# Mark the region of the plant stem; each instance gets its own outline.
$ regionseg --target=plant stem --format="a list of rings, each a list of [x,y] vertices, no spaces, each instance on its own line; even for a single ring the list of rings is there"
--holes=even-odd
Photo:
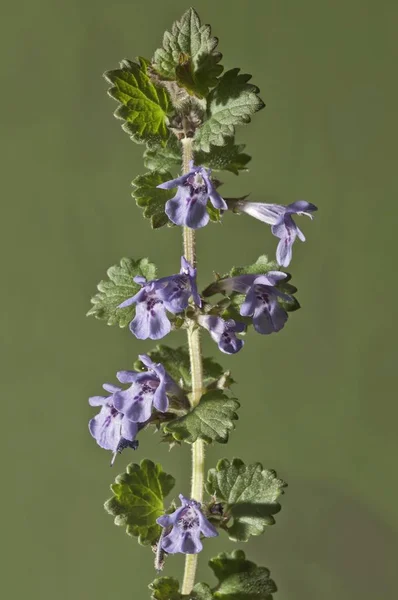
[[[198,328],[194,329],[190,328],[188,331],[188,340],[192,385],[192,393],[191,402],[193,408],[199,403],[202,394],[203,382],[203,371],[200,332]],[[197,440],[192,446],[192,469],[191,498],[199,502],[203,502],[204,466],[204,445],[203,440]],[[190,594],[194,585],[198,555],[192,554],[186,556],[183,582],[181,592],[184,596]],[[183,237],[184,255],[188,262],[194,267],[196,266],[196,255],[195,230],[185,227],[183,229]],[[186,138],[182,141],[183,151],[183,173],[189,172],[189,164],[193,156],[192,138]]]

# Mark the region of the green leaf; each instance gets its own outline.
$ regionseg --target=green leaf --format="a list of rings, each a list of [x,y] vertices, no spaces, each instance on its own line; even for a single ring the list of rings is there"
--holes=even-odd
[[[149,586],[149,588],[152,592],[151,597],[154,600],[181,600],[181,594],[179,590],[179,584],[178,580],[172,577],[161,577],[154,580]]]
[[[235,132],[235,126],[250,122],[252,114],[263,108],[264,104],[257,94],[259,90],[256,86],[248,83],[252,76],[247,74],[239,74],[240,69],[230,69],[220,78],[217,86],[208,96],[208,118],[197,131],[195,138],[195,148],[209,152],[211,145],[223,146],[229,138],[233,137]]]
[[[222,73],[223,67],[219,63],[222,56],[216,49],[218,42],[217,38],[211,36],[211,29],[209,25],[201,25],[200,18],[194,9],[190,8],[184,14],[181,19],[173,24],[171,33],[166,31],[163,38],[163,47],[156,50],[153,60],[153,65],[157,72],[165,78],[171,80],[176,80],[179,85],[187,89],[189,93],[194,94],[200,98],[208,94],[209,89],[216,85],[218,76]]]
[[[187,598],[187,600],[213,600],[213,595],[210,586],[205,583],[197,583],[194,587],[189,597],[184,596],[183,598]]]
[[[159,145],[147,148],[144,154],[144,164],[147,169],[161,172],[165,172],[174,169],[181,169],[182,161],[182,149],[181,144],[178,140],[175,135],[171,135],[165,146]]]
[[[146,142],[151,144],[164,143],[169,136],[168,123],[168,114],[172,108],[167,91],[162,87],[155,86],[148,75],[148,61],[139,57],[139,64],[126,59],[122,60],[118,69],[105,72],[104,77],[112,86],[108,91],[109,95],[121,104],[114,113],[115,117],[124,121],[122,127],[130,136],[132,140],[138,143]]]
[[[251,160],[251,156],[242,152],[245,148],[245,144],[234,144],[234,139],[230,138],[224,146],[211,146],[208,152],[199,151],[195,153],[195,164],[202,165],[217,171],[227,170],[238,176],[240,171],[247,171],[246,165]]]
[[[206,487],[209,494],[215,496],[217,502],[225,503],[223,509],[226,517],[230,516],[233,520],[232,524],[226,523],[225,527],[232,541],[247,541],[251,535],[258,535],[264,532],[266,526],[274,524],[275,520],[272,515],[280,511],[280,506],[277,500],[283,493],[283,489],[286,485],[282,480],[277,478],[276,473],[270,470],[263,470],[261,463],[255,463],[247,466],[239,459],[234,458],[231,463],[228,459],[223,459],[218,462],[216,468],[209,470]]]
[[[244,153],[245,144],[235,144],[233,138],[230,138],[225,146],[211,146],[210,151],[208,152],[199,151],[194,153],[194,164],[210,168],[214,171],[229,171],[237,175],[242,171],[247,171],[247,163],[252,159],[249,155]],[[164,146],[160,145],[153,147],[149,147],[144,153],[144,164],[147,169],[163,172],[173,170],[181,170],[182,154],[181,144],[173,134]]]
[[[193,443],[199,438],[208,443],[215,441],[222,443],[228,442],[229,432],[235,428],[234,421],[238,419],[236,411],[240,406],[236,399],[230,398],[224,394],[222,390],[212,390],[203,395],[199,403],[191,412],[184,416],[173,420],[164,426],[164,432],[172,434],[177,441],[184,441],[188,443]]]
[[[192,388],[192,382],[190,370],[190,360],[188,348],[184,346],[173,348],[163,345],[158,345],[155,349],[148,352],[148,354],[153,361],[157,363],[161,363],[172,378],[178,383],[180,383],[186,392],[190,392]],[[212,358],[203,358],[204,382],[205,388],[217,386],[223,380],[223,388],[228,388],[234,382],[229,373],[225,373],[223,367]],[[134,365],[135,370],[142,370],[143,364],[138,360]]]
[[[132,183],[134,187],[132,195],[135,199],[138,206],[143,209],[143,216],[151,221],[151,225],[154,229],[162,227],[170,222],[165,212],[165,203],[171,198],[175,196],[176,190],[170,190],[158,189],[157,185],[174,178],[169,172],[151,171],[136,177]]]
[[[139,543],[144,544],[154,543],[159,537],[161,528],[156,522],[157,518],[164,514],[164,497],[168,495],[175,483],[175,478],[164,472],[159,464],[155,464],[147,459],[143,459],[140,464],[131,464],[127,466],[126,472],[117,476],[115,482],[111,487],[113,495],[104,505],[107,512],[114,516],[116,525],[126,527],[127,534],[138,538]]]
[[[153,280],[156,276],[156,268],[154,264],[149,262],[147,258],[136,260],[128,258],[121,258],[120,265],[114,265],[107,270],[108,280],[102,280],[97,286],[99,291],[91,300],[93,307],[88,311],[87,316],[92,315],[101,320],[105,320],[108,325],[119,324],[120,327],[126,327],[133,318],[135,313],[135,306],[131,306],[120,309],[117,308],[122,302],[136,294],[142,288],[132,280],[136,276],[144,276],[148,280]]]
[[[209,565],[212,570],[219,581],[217,586],[213,590],[213,598],[220,600],[272,600],[272,594],[277,591],[274,581],[269,578],[270,574],[269,570],[264,567],[259,567],[254,563],[246,559],[245,554],[242,550],[236,550],[230,553],[222,553],[209,561]]]
[[[278,270],[278,265],[276,261],[272,261],[268,259],[267,255],[261,255],[253,264],[242,267],[233,267],[230,272],[227,276],[232,277],[248,274],[254,274],[259,275],[264,274],[272,270]]]

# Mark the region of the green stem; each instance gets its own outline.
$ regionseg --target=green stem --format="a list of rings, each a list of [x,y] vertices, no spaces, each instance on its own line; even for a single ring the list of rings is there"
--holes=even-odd
[[[191,401],[192,407],[196,406],[199,402],[202,395],[203,381],[203,371],[200,335],[199,329],[190,328],[188,331],[188,342],[192,382],[192,392]],[[204,468],[204,444],[202,440],[197,440],[192,446],[192,469],[191,498],[199,502],[203,502]],[[190,594],[194,585],[197,566],[198,554],[186,556],[183,582],[181,592],[184,596]],[[195,231],[184,226],[183,231],[183,236],[184,256],[192,266],[196,267],[196,254]],[[189,172],[189,164],[193,156],[193,147],[191,138],[186,138],[182,141],[183,149],[183,173]]]

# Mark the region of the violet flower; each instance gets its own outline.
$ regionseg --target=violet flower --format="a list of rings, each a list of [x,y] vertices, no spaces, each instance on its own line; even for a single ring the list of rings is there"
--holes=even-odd
[[[182,256],[180,273],[170,276],[146,282],[145,277],[139,276],[134,277],[134,281],[142,286],[139,292],[119,305],[118,308],[123,308],[136,303],[136,314],[129,326],[132,333],[139,339],[160,339],[169,333],[171,329],[171,324],[166,314],[166,310],[174,314],[180,313],[187,308],[190,296],[200,308],[201,300],[197,290],[196,279],[196,270]]]
[[[276,256],[279,265],[286,267],[290,264],[292,256],[292,246],[297,236],[304,243],[305,237],[292,218],[294,214],[307,216],[313,218],[311,213],[318,209],[315,205],[302,200],[294,202],[286,206],[274,204],[229,200],[229,206],[235,211],[248,214],[261,221],[271,225],[271,230],[274,235],[280,239],[277,249]]]
[[[236,354],[243,346],[245,342],[241,339],[236,337],[236,333],[241,333],[246,330],[246,325],[241,322],[237,322],[232,319],[225,320],[218,316],[210,315],[205,315],[198,318],[199,324],[208,330],[213,340],[217,343],[220,350],[227,354]]]
[[[100,412],[93,418],[89,422],[89,431],[99,446],[113,452],[113,457],[111,463],[112,466],[118,452],[121,453],[125,448],[130,447],[134,449],[138,448],[138,443],[135,439],[138,431],[138,427],[137,423],[131,421],[121,412],[115,407],[114,402],[115,394],[121,391],[120,387],[107,383],[102,386],[106,391],[110,393],[109,397],[95,396],[88,399],[91,406],[101,406]]]
[[[130,387],[125,390],[118,390],[114,395],[114,405],[116,409],[125,415],[128,419],[134,423],[144,423],[150,419],[153,405],[159,411],[163,413],[168,410],[169,403],[166,391],[178,395],[181,393],[181,389],[167,373],[164,368],[160,363],[155,363],[146,355],[139,355],[140,360],[144,363],[148,370],[144,372],[128,371],[119,371],[116,376],[121,383],[131,383]]]
[[[280,331],[283,328],[288,316],[285,310],[279,305],[278,298],[289,301],[293,299],[288,295],[283,293],[275,287],[279,282],[284,280],[287,276],[285,273],[277,271],[270,271],[263,275],[244,275],[220,280],[216,285],[217,291],[245,293],[246,297],[240,309],[241,316],[251,316],[253,319],[253,324],[256,331],[262,334],[269,334]]]
[[[173,513],[161,516],[157,519],[157,523],[163,527],[168,528],[172,527],[171,531],[162,537],[161,542],[162,549],[170,554],[178,553],[191,554],[197,554],[202,550],[203,546],[200,537],[201,533],[206,537],[214,537],[218,536],[218,530],[206,519],[201,510],[201,503],[186,498],[182,495],[179,495],[182,506]]]
[[[176,195],[165,204],[165,211],[170,220],[176,225],[185,226],[193,229],[197,229],[205,226],[209,220],[209,215],[207,209],[207,201],[209,200],[216,209],[228,210],[227,204],[216,190],[215,186],[210,178],[211,170],[200,166],[196,168],[191,160],[190,167],[190,172],[183,175],[177,178],[163,183],[156,187],[166,189],[178,188]]]

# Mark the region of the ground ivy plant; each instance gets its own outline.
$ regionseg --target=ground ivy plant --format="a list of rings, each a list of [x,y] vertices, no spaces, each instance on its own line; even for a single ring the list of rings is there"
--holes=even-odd
[[[243,333],[250,327],[263,336],[277,333],[287,324],[289,313],[300,308],[290,274],[281,269],[290,266],[294,241],[306,239],[293,218],[297,215],[311,216],[317,207],[302,199],[286,205],[251,202],[244,198],[223,198],[219,191],[221,171],[244,172],[251,157],[244,152],[245,146],[235,142],[235,127],[247,123],[264,105],[250,76],[235,68],[225,71],[210,26],[203,25],[192,7],[164,34],[162,46],[154,52],[153,59],[122,60],[119,68],[104,73],[110,87],[107,93],[119,104],[114,114],[133,141],[144,145],[145,172],[134,179],[132,194],[152,228],[179,226],[183,233],[183,254],[171,275],[159,274],[148,258],[125,258],[107,270],[107,277],[99,283],[89,314],[110,324],[128,328],[137,339],[159,340],[178,328],[186,330],[187,344],[175,349],[162,344],[137,359],[132,370],[117,371],[114,382],[102,384],[106,394],[89,398],[90,405],[100,410],[89,422],[89,431],[99,446],[111,452],[111,465],[123,450],[138,448],[140,431],[151,426],[172,446],[190,445],[192,452],[192,486],[189,494],[168,499],[175,484],[174,477],[147,458],[129,465],[111,486],[112,496],[104,505],[117,525],[125,527],[127,534],[153,549],[158,576],[174,553],[186,554],[185,571],[181,582],[169,576],[159,576],[148,586],[155,600],[256,600],[268,600],[277,589],[267,568],[252,563],[240,549],[213,557],[208,564],[219,582],[214,586],[195,582],[198,554],[213,537],[225,535],[234,542],[246,542],[273,524],[286,483],[259,463],[246,465],[240,458],[222,459],[205,474],[204,446],[216,442],[225,444],[235,427],[240,404],[231,391],[234,380],[213,358],[202,357],[201,334],[210,335],[222,353],[235,354],[244,347]],[[229,272],[215,277],[200,293],[197,288],[196,230],[222,219],[225,211],[251,216],[269,225],[278,242],[274,261],[263,254],[250,265],[234,267]]]

